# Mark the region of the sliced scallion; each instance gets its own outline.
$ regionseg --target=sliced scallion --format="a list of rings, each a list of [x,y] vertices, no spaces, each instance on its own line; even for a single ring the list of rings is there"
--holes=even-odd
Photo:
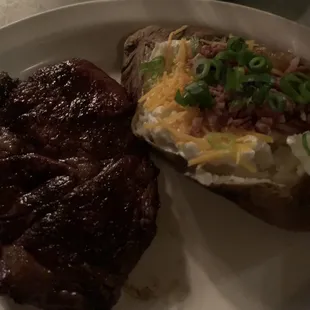
[[[222,51],[217,54],[214,58],[214,59],[224,61],[236,61],[237,57],[237,53],[231,50],[224,50],[226,51]]]
[[[240,37],[233,37],[228,40],[227,45],[228,49],[237,53],[247,48],[247,45],[244,39]]]
[[[196,56],[198,52],[200,44],[200,41],[198,37],[195,36],[191,37],[190,42],[190,44],[192,53],[192,57]]]
[[[208,83],[212,84],[219,81],[220,80],[223,66],[223,64],[220,60],[212,59],[208,59],[201,57],[196,60],[194,64],[194,70],[195,76],[197,80],[203,80]]]
[[[200,82],[194,82],[189,85],[185,88],[185,91],[191,94],[191,95],[199,106],[201,108],[211,108],[213,105],[213,99],[210,93],[208,86],[202,81],[198,81]]]
[[[237,54],[237,59],[239,66],[247,66],[251,60],[255,57],[255,54],[251,51],[247,49],[245,49],[241,51]]]
[[[243,68],[229,68],[227,69],[226,78],[225,89],[228,91],[241,91],[242,87],[242,82],[244,78],[244,70],[241,69]]]
[[[301,77],[293,73],[289,73],[280,79],[280,87],[281,91],[291,98],[294,102],[301,104],[307,103],[306,102],[306,101],[300,93],[300,86],[304,81]]]
[[[271,88],[271,86],[267,84],[265,85],[263,85],[260,87],[255,88],[255,89],[252,95],[252,100],[254,104],[259,105],[263,104],[268,95]]]
[[[147,72],[152,72],[156,71],[156,72],[160,71],[162,74],[165,66],[165,60],[164,56],[158,56],[148,62],[145,62],[140,65],[140,70],[142,73]]]
[[[261,73],[270,72],[272,68],[271,62],[267,57],[261,56],[257,56],[253,58],[249,61],[248,67],[251,72],[257,73]]]
[[[194,68],[194,73],[197,79],[199,80],[203,79],[207,77],[210,71],[211,66],[211,62],[212,60],[201,57],[202,58],[198,58],[194,63],[193,70]]]
[[[306,132],[302,134],[302,144],[308,156],[310,156],[310,148],[308,142],[308,138],[307,140],[309,133],[310,132]]]
[[[178,90],[175,96],[175,101],[179,104],[185,107],[188,106],[197,106],[201,108],[211,108],[213,105],[213,99],[211,95],[207,84],[203,81],[197,81],[199,82],[194,82],[186,86],[183,95],[181,94],[180,90]]]
[[[276,112],[283,112],[286,106],[286,99],[282,94],[278,93],[270,92],[267,98],[268,102],[269,105],[272,110]]]
[[[310,103],[310,80],[309,80],[305,82],[300,85],[299,88],[300,93],[306,103]]]

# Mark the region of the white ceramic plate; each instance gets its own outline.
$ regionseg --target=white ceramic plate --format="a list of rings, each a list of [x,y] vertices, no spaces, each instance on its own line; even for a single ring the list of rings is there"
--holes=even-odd
[[[310,299],[308,292],[310,288],[310,234],[286,232],[270,226],[254,218],[227,201],[209,192],[178,174],[167,164],[157,161],[161,169],[160,184],[162,207],[158,221],[158,235],[130,277],[122,298],[115,309],[120,310],[272,310],[305,310],[310,308]],[[305,58],[310,54],[310,30],[281,18],[255,10],[231,4],[209,1],[163,0],[145,1],[127,0],[88,3],[56,10],[15,23],[0,30],[0,69],[22,78],[39,66],[74,56],[85,58],[97,64],[118,79],[121,60],[123,40],[132,31],[147,24],[204,24],[263,41],[268,44],[285,49],[290,48]],[[2,305],[3,309],[24,309],[4,299]]]

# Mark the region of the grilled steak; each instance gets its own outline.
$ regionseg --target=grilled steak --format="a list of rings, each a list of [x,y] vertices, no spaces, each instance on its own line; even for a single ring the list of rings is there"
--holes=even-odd
[[[5,72],[0,75],[0,233],[1,248],[0,273],[0,293],[12,297],[16,302],[30,304],[43,309],[95,309],[106,310],[111,308],[119,298],[120,290],[129,273],[133,268],[154,237],[156,229],[156,217],[159,204],[157,185],[157,169],[150,160],[145,144],[137,140],[131,132],[130,125],[135,106],[129,101],[123,88],[106,74],[87,60],[74,59],[40,69],[25,81],[12,80]]]

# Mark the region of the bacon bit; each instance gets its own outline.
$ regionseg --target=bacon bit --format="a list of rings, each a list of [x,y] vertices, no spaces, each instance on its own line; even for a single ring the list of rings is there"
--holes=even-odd
[[[228,118],[229,116],[225,113],[217,111],[206,111],[205,114],[204,118],[204,122],[209,130],[212,131],[221,131],[227,124]]]
[[[246,118],[234,119],[230,118],[228,124],[230,126],[237,128],[243,127],[244,125],[249,123],[250,121],[251,123],[251,117],[244,117]]]
[[[297,56],[293,58],[290,63],[288,67],[285,71],[285,73],[297,72],[296,71],[300,62],[300,57]]]
[[[214,110],[217,115],[221,115],[223,114],[223,110],[226,110],[226,104],[229,98],[229,96],[225,91],[223,86],[219,85],[215,87],[209,85],[209,89],[211,94],[214,98],[215,102],[215,105]]]
[[[286,106],[285,111],[291,113],[293,113],[296,108],[296,104],[292,101],[288,99],[286,103]]]
[[[272,126],[274,122],[272,118],[270,117],[262,117],[260,121],[271,127]]]
[[[223,97],[218,98],[218,100],[216,104],[216,106],[217,108],[222,110],[225,109],[226,105],[224,98],[224,95],[221,96]]]
[[[207,109],[205,115],[204,120],[206,121],[207,127],[210,131],[217,131],[219,128],[218,119],[219,117],[212,111],[208,111]]]
[[[225,45],[221,44],[216,44],[212,45],[206,45],[202,46],[200,53],[207,58],[213,58],[215,56],[220,52],[224,50],[225,50]],[[219,43],[218,41],[217,43]]]
[[[277,76],[281,77],[285,74],[283,72],[275,68],[272,68],[271,73]]]
[[[279,123],[285,123],[286,121],[286,119],[284,115],[282,114],[278,116],[277,121]]]
[[[244,108],[243,107],[242,105],[229,105],[228,112],[234,115],[235,115],[240,111]]]
[[[203,39],[200,39],[201,42],[206,44],[209,45],[222,45],[225,49],[227,45],[228,44],[224,41],[211,41]]]
[[[262,121],[263,120],[260,120],[256,122],[255,127],[258,132],[269,135],[271,131],[270,129],[270,126]]]
[[[271,127],[273,126],[274,122],[273,118],[269,117],[262,117],[261,119],[256,122],[255,127],[260,133],[268,134],[268,136],[271,132]]]
[[[309,73],[310,72],[310,68],[308,64],[308,66],[302,65],[300,66],[296,69],[296,72],[307,73]]]
[[[303,122],[302,123],[299,119],[295,118],[293,119],[292,119],[288,122],[286,123],[289,125],[293,127],[299,132],[301,132],[309,130],[309,127],[307,123]]]
[[[291,135],[296,133],[297,132],[301,132],[297,130],[296,129],[296,128],[290,124],[286,123],[284,124],[278,124],[275,126],[275,130],[276,128],[277,130],[285,135]]]
[[[301,111],[300,116],[301,120],[306,121],[307,121],[307,116],[304,111]]]
[[[207,58],[213,58],[214,56],[214,54],[212,46],[208,45],[204,45],[201,49],[201,54]]]
[[[274,80],[274,85],[273,85],[275,89],[276,90],[281,91],[280,84],[280,78],[278,77],[277,76]]]
[[[218,96],[224,93],[225,89],[224,91],[224,86],[220,85],[216,85],[218,86],[209,86],[210,93],[214,96]]]
[[[198,137],[200,136],[202,132],[203,122],[203,117],[197,117],[193,119],[191,128],[190,133],[192,135]]]
[[[254,109],[255,111],[255,106],[252,104],[250,105],[244,109],[240,110],[238,114],[238,117],[244,118],[245,117],[252,116],[253,114]]]

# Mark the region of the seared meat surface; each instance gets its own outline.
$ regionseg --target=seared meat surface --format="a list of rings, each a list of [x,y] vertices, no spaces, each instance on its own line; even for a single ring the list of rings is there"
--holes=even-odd
[[[40,69],[25,81],[12,80],[5,72],[0,75],[0,233],[1,249],[0,272],[0,293],[12,297],[16,302],[30,304],[43,309],[92,309],[109,310],[116,303],[125,280],[153,239],[156,229],[156,217],[159,204],[157,185],[157,169],[150,160],[144,143],[137,140],[131,132],[130,125],[135,106],[128,99],[125,91],[119,84],[90,62],[78,59],[74,59]]]

